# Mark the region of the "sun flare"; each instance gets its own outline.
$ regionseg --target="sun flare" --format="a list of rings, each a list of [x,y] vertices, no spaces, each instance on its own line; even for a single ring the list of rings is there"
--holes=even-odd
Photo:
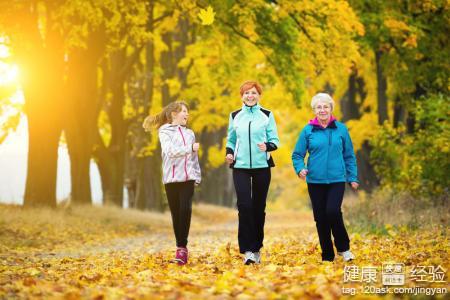
[[[9,64],[2,62],[0,62],[0,86],[11,85],[17,84],[18,83],[19,75],[19,69],[17,65],[13,64]]]

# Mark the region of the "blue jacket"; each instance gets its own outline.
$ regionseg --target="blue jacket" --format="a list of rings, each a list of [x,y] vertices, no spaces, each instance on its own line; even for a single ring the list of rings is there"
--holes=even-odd
[[[352,143],[347,127],[342,123],[337,121],[333,121],[325,128],[311,122],[303,128],[297,141],[292,157],[293,165],[297,175],[303,168],[308,170],[306,178],[307,183],[322,183],[327,184],[337,182],[359,182],[357,176],[357,165]],[[307,165],[305,166],[304,159],[308,151],[309,155]]]
[[[248,169],[274,167],[273,160],[269,152],[276,150],[279,145],[279,140],[275,120],[273,115],[270,111],[263,108],[258,104],[251,107],[243,105],[241,109],[235,111],[230,114],[226,149],[227,147],[227,154],[234,154],[234,162],[231,167]],[[266,142],[267,151],[263,152],[258,148],[257,144]]]

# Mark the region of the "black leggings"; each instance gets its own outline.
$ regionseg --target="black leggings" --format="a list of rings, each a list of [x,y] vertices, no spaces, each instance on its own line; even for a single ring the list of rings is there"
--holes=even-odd
[[[240,253],[245,253],[246,251],[257,252],[263,247],[265,215],[266,200],[271,178],[271,173],[270,168],[264,168],[262,169],[233,169],[233,176],[234,184],[237,196],[237,205],[239,213],[239,220],[238,237]]]
[[[171,213],[173,223],[173,227],[176,239],[176,243],[177,247],[186,247],[188,242],[187,238],[189,233],[191,219],[192,209],[192,199],[194,192],[194,181],[189,181],[185,182],[181,182],[171,183],[165,184],[165,188]]]
[[[341,208],[345,187],[345,182],[337,182],[339,183],[321,184],[308,183],[308,190],[312,205],[314,217],[319,237],[320,244],[322,251],[322,260],[333,261],[335,256],[331,235],[333,235],[335,244],[337,251],[342,252],[349,250],[349,238],[344,223]]]

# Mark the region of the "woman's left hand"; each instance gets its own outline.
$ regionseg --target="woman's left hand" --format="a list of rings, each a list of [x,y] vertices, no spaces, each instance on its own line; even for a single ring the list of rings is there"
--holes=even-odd
[[[260,150],[260,151],[265,152],[266,152],[267,148],[266,144],[264,143],[258,143],[257,145]]]
[[[358,189],[359,185],[357,182],[352,182],[350,183],[352,188],[352,189],[356,191]]]

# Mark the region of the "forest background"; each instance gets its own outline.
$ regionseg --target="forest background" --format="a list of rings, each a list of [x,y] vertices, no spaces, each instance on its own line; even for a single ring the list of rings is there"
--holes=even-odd
[[[335,298],[342,295],[338,287],[343,269],[335,273],[313,263],[319,252],[305,184],[296,177],[291,164],[291,154],[300,131],[314,115],[310,105],[310,98],[318,92],[330,92],[336,103],[335,116],[349,127],[356,153],[361,184],[358,194],[348,190],[344,203],[344,215],[359,262],[369,264],[382,263],[386,257],[402,262],[414,271],[413,264],[428,264],[448,270],[449,170],[450,59],[449,38],[449,0],[378,1],[372,0],[237,1],[71,0],[0,0],[0,148],[25,117],[28,134],[27,166],[23,206],[0,205],[0,297],[19,297],[64,295],[68,298],[157,294],[163,297],[180,297],[182,291],[204,296],[312,297]],[[262,272],[239,268],[237,246],[229,241],[235,233],[236,212],[208,204],[232,208],[236,204],[230,169],[225,164],[225,144],[229,113],[240,108],[239,87],[244,80],[258,80],[263,87],[261,105],[274,113],[281,142],[279,149],[273,153],[275,164],[268,199],[267,252],[272,254]],[[196,255],[205,244],[193,246],[192,272],[176,269],[166,263],[172,239],[166,201],[161,180],[161,151],[156,131],[146,133],[142,127],[143,119],[174,100],[185,100],[190,106],[189,127],[193,129],[201,146],[199,154],[203,180],[196,190],[192,235],[212,248],[206,253]],[[67,147],[70,160],[70,197],[61,202],[56,199],[58,148]],[[102,208],[93,205],[90,171],[92,162],[99,168],[102,193]]]

